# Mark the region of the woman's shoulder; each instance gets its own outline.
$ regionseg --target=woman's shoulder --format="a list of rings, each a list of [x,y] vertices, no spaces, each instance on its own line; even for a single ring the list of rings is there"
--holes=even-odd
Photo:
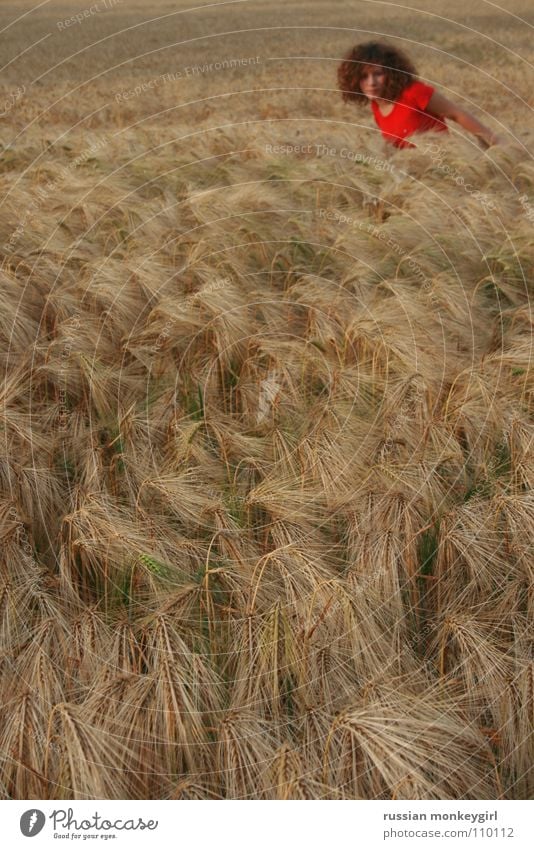
[[[417,79],[413,81],[402,90],[401,97],[402,101],[411,105],[415,106],[420,109],[425,109],[434,92],[434,87]]]

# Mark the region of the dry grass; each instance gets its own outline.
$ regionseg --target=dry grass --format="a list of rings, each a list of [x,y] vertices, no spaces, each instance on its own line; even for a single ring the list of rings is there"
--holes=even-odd
[[[0,234],[1,351],[0,556],[0,795],[5,798],[340,799],[529,798],[534,790],[532,622],[534,611],[533,390],[531,289],[534,237],[521,194],[533,195],[534,169],[525,149],[509,145],[482,155],[470,140],[450,134],[438,162],[422,149],[385,152],[366,114],[356,114],[333,97],[335,61],[358,35],[353,25],[407,39],[426,77],[451,95],[475,100],[487,123],[504,124],[526,148],[533,135],[518,116],[531,95],[520,65],[532,49],[517,19],[473,8],[474,38],[456,20],[463,4],[450,2],[442,22],[398,8],[386,23],[377,5],[307,3],[308,30],[300,30],[303,3],[226,6],[189,12],[161,1],[163,19],[147,23],[143,3],[131,2],[60,33],[55,23],[73,13],[68,3],[49,4],[33,15],[25,35],[16,23],[2,49],[5,64],[33,39],[53,33],[25,57],[5,68],[4,93],[27,86],[2,122]],[[260,63],[168,81],[122,101],[116,94],[195,63],[258,55]],[[338,153],[272,153],[275,144],[327,145]],[[492,202],[491,209],[459,187],[451,174],[459,174]],[[4,25],[12,18],[16,3],[0,10]],[[514,0],[514,14],[527,16],[527,3]],[[340,153],[344,148],[370,160],[357,162]]]

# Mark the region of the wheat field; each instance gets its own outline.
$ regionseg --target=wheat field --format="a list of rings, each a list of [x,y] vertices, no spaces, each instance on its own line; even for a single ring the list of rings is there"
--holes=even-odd
[[[0,797],[13,799],[527,799],[534,792],[534,663],[533,659],[534,569],[533,340],[534,198],[531,4],[515,0],[500,10],[492,3],[423,2],[415,9],[382,2],[236,2],[199,5],[135,0],[30,4],[12,0],[0,6],[3,119],[0,127],[1,383],[0,598]],[[351,44],[376,36],[388,38],[412,54],[423,77],[510,140],[485,152],[456,128],[442,138],[422,137],[415,150],[386,150],[368,112],[343,104],[336,88],[336,65]]]

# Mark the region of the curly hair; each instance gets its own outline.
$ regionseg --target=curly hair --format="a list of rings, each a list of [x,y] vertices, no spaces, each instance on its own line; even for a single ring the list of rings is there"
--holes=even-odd
[[[338,83],[344,101],[352,101],[360,105],[367,104],[367,99],[360,89],[360,84],[363,68],[369,64],[381,66],[386,72],[386,83],[383,95],[384,99],[392,101],[396,100],[407,86],[417,79],[417,70],[404,52],[384,42],[368,42],[354,46],[344,58],[337,70]]]

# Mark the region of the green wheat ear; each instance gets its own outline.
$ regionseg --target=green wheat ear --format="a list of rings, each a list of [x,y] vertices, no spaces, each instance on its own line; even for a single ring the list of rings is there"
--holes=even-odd
[[[139,560],[151,571],[157,575],[162,576],[167,576],[168,570],[166,566],[160,562],[153,558],[144,554],[139,555]]]

